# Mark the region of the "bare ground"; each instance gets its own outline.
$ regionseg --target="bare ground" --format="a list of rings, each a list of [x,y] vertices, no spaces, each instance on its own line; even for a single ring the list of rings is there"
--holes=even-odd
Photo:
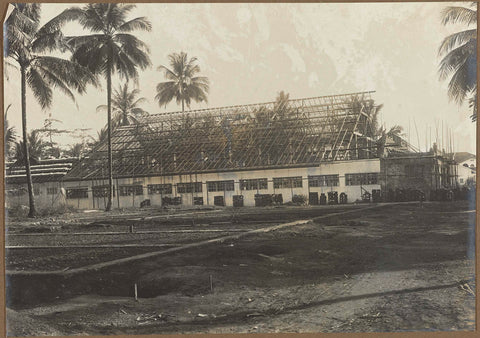
[[[391,205],[342,216],[318,219],[306,224],[240,239],[190,249],[167,256],[112,267],[88,276],[76,276],[75,281],[63,280],[63,290],[50,290],[48,300],[11,304],[7,317],[9,335],[33,335],[36,330],[44,334],[103,334],[290,332],[354,332],[422,330],[474,330],[474,260],[473,253],[474,215],[465,201],[451,204],[437,203]],[[237,212],[233,222],[230,210],[212,211],[196,216],[197,224],[211,224],[200,229],[215,227],[221,229],[262,227],[284,221],[309,218],[343,210],[339,208],[319,207],[315,208],[243,209]],[[189,216],[137,220],[139,229],[176,229],[189,223]],[[189,242],[197,240],[196,233],[190,235],[170,233],[167,237],[153,238],[153,242]],[[11,262],[28,261],[29,254],[11,250],[7,257]],[[55,265],[72,265],[73,255],[61,255]],[[126,224],[120,216],[108,231],[117,230]],[[36,257],[37,267],[48,269],[48,263],[42,263],[41,257]],[[133,236],[127,243],[144,242],[148,239]],[[133,300],[133,286],[136,282],[140,299]],[[36,239],[26,238],[25,244],[33,245]],[[33,282],[27,275],[23,283]],[[90,263],[98,261],[102,255],[98,255]],[[104,240],[109,243],[126,239]],[[10,263],[11,270],[20,267]],[[21,224],[16,224],[17,231],[21,231]]]

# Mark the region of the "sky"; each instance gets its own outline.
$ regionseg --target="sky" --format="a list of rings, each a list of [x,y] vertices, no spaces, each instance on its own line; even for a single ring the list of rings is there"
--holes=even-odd
[[[138,4],[129,17],[146,16],[152,23],[152,32],[137,32],[137,36],[150,46],[151,67],[140,72],[137,87],[148,101],[141,106],[150,113],[182,110],[175,102],[161,108],[155,100],[157,83],[164,81],[163,74],[157,70],[159,65],[168,65],[168,54],[183,51],[190,57],[197,56],[202,75],[210,79],[208,103],[192,103],[190,108],[194,109],[273,101],[279,92],[284,90],[292,99],[366,91],[376,91],[373,97],[378,104],[383,104],[379,121],[387,127],[402,125],[411,143],[422,150],[435,141],[436,128],[440,134],[443,123],[445,136],[448,125],[455,140],[455,151],[475,152],[475,124],[468,118],[471,113],[466,105],[459,107],[448,99],[446,81],[440,83],[438,75],[438,47],[445,36],[466,28],[460,25],[442,26],[441,11],[452,3],[408,3],[264,4],[247,3],[239,4]],[[96,111],[97,106],[106,104],[106,86],[104,80],[101,88],[89,88],[85,95],[76,95],[76,103],[58,93],[54,95],[52,107],[43,112],[30,92],[27,97],[28,129],[40,128],[49,115],[64,122],[56,126],[61,129],[85,129],[93,137],[106,123],[106,114]],[[5,85],[5,105],[12,104],[8,114],[9,121],[21,134],[20,86],[18,73],[11,71]],[[42,4],[42,22],[46,22],[72,4]],[[86,34],[78,24],[70,23],[64,29],[66,35],[79,35]],[[62,136],[55,139],[64,146],[80,141],[69,136]],[[112,84],[115,88],[124,81],[115,77]],[[457,2],[452,5],[463,5]]]

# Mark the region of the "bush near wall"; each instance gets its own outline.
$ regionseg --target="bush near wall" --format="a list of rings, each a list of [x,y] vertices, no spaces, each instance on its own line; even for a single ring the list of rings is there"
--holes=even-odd
[[[292,199],[292,203],[294,204],[301,205],[305,205],[307,202],[307,196],[303,195],[293,195]]]

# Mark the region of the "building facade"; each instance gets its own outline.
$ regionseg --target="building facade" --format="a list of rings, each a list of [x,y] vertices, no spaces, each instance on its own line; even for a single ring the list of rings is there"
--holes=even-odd
[[[288,203],[326,204],[331,203],[350,203],[381,196],[379,190],[415,188],[427,191],[453,185],[456,175],[454,162],[435,154],[418,153],[399,135],[388,133],[379,134],[376,120],[379,107],[371,97],[372,92],[358,93],[290,100],[282,95],[274,102],[143,116],[134,123],[117,127],[112,133],[113,207],[124,208],[173,205],[248,206]],[[104,141],[80,161],[63,160],[64,163],[42,163],[40,167],[32,166],[37,205],[65,203],[78,209],[105,209],[109,193],[108,180],[107,145]],[[13,166],[7,170],[8,204],[28,204],[28,194],[14,192],[25,188],[25,169]]]
[[[440,154],[432,152],[423,153],[414,153],[392,154],[381,158],[380,163],[380,184],[384,193],[393,192],[398,189],[405,190],[418,190],[424,192],[427,199],[431,199],[431,192],[440,189],[454,189],[458,187],[458,166],[456,162],[444,154]]]
[[[66,195],[62,180],[75,163],[75,159],[66,158],[64,159],[38,160],[39,161],[32,160],[31,171],[32,178],[34,199],[37,207],[41,209],[55,207],[66,204]],[[27,187],[26,172],[24,164],[11,163],[7,165],[5,173],[5,204],[6,208],[11,208],[24,205],[29,206],[29,199]]]
[[[302,167],[218,172],[129,178],[114,178],[114,193],[113,206],[119,208],[139,207],[148,199],[150,205],[160,206],[167,204],[176,205],[202,205],[233,206],[237,200],[240,206],[255,206],[259,195],[276,195],[284,203],[295,201],[295,196],[301,196],[301,200],[315,204],[319,204],[323,193],[328,199],[328,192],[336,192],[339,197],[343,192],[347,198],[347,202],[361,201],[363,192],[380,189],[379,179],[380,169],[380,159],[361,160],[340,161],[333,163],[321,164],[315,167]],[[66,203],[81,209],[102,209],[106,207],[108,191],[105,180],[63,181],[66,192]]]

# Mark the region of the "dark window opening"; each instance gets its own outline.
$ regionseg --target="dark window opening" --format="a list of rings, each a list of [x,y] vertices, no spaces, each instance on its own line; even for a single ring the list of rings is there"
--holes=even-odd
[[[188,183],[177,183],[177,192],[179,193],[183,193],[202,192],[202,183],[200,182],[192,182]]]
[[[339,186],[339,175],[315,175],[313,176],[308,176],[309,186],[310,187],[334,186]]]
[[[88,188],[70,188],[66,190],[66,198],[69,199],[75,199],[88,198]]]
[[[149,195],[154,194],[172,194],[172,184],[149,184],[147,187],[148,193]]]
[[[233,191],[234,189],[234,182],[233,180],[230,180],[226,181],[213,181],[207,182],[207,186],[208,192],[228,191]]]
[[[130,185],[126,186],[120,186],[119,189],[119,195],[122,196],[143,195],[143,186],[141,185]]]
[[[267,178],[262,178],[260,179],[244,179],[240,180],[240,189],[243,190],[264,190],[268,189],[268,183]]]
[[[301,188],[302,186],[302,179],[301,175],[296,177],[289,177],[273,178],[273,184],[275,189],[288,188]]]

